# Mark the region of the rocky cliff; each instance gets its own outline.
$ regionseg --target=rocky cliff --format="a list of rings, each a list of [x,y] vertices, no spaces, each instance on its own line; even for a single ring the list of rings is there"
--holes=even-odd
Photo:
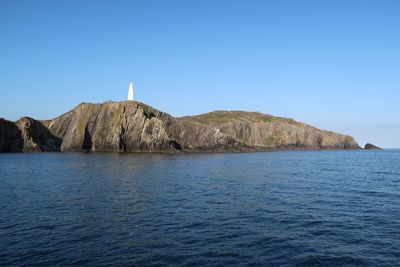
[[[169,152],[199,150],[240,149],[240,144],[232,137],[223,133],[212,127],[189,121],[180,121],[165,113],[144,104],[132,101],[124,102],[109,102],[101,104],[91,104],[85,103],[81,104],[71,111],[57,118],[43,122],[52,134],[62,140],[60,150],[65,151],[80,151],[85,150],[89,151],[144,152]]]
[[[62,140],[56,136],[52,135],[48,128],[44,126],[41,122],[29,117],[23,117],[15,123],[21,132],[21,137],[23,141],[23,146],[22,150],[26,152],[51,151],[59,151]]]
[[[275,117],[259,113],[249,112],[237,112],[219,111],[197,116],[176,118],[142,103],[132,101],[116,102],[109,101],[101,104],[82,103],[72,110],[52,120],[40,121],[25,117],[15,123],[0,119],[0,151],[94,151],[133,152],[167,152],[190,151],[254,151],[285,148],[294,149],[359,149],[358,145],[352,137],[320,130],[305,124],[289,119]]]
[[[219,129],[222,132],[233,137],[248,146],[252,147],[278,149],[289,149],[293,148],[306,149],[357,149],[360,147],[353,137],[339,134],[333,132],[320,130],[309,125],[296,121],[292,119],[276,117],[256,112],[228,111],[216,111],[209,113],[196,116],[192,116],[181,118],[185,120],[193,121]]]
[[[14,122],[8,121],[4,119],[0,118],[0,152],[17,152],[22,150],[23,145],[23,141],[21,136],[21,132],[15,124]]]

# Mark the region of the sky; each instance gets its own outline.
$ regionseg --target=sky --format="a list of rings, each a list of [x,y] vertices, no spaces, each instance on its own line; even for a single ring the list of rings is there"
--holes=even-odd
[[[13,121],[23,116],[45,119],[57,117],[83,102],[101,103],[107,100],[121,101],[126,100],[130,80],[134,82],[136,99],[175,116],[193,115],[218,110],[234,110],[257,111],[281,117],[290,117],[317,127],[354,136],[361,145],[370,142],[386,148],[400,148],[400,1],[378,0],[276,1],[239,0],[153,1],[40,1],[0,0],[0,116]]]

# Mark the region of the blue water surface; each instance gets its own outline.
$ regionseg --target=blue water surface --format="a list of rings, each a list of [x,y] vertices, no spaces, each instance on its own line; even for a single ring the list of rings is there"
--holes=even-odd
[[[0,266],[106,266],[334,266],[400,266],[400,150],[378,151],[287,151],[259,153],[213,154],[146,154],[44,153],[0,154]]]

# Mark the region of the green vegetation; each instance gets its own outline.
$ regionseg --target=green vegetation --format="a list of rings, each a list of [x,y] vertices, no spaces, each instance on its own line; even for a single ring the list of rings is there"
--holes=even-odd
[[[271,136],[269,137],[265,140],[264,145],[268,147],[273,146],[274,146],[280,143],[280,138],[279,138],[276,136]]]
[[[292,119],[282,118],[256,112],[231,111],[215,111],[208,113],[204,114],[195,116],[190,116],[182,117],[182,119],[193,121],[204,124],[213,126],[217,126],[225,123],[240,122],[264,122],[268,123],[277,122],[282,122],[292,124],[297,124],[297,122]]]

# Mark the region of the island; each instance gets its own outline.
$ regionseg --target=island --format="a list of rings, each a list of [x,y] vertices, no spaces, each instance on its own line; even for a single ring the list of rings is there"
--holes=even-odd
[[[119,152],[199,152],[203,151],[218,152],[239,152],[262,151],[285,149],[361,149],[353,137],[319,129],[292,119],[277,117],[256,112],[232,111],[216,111],[201,115],[182,117],[177,118],[137,101],[122,101],[118,102],[108,101],[100,104],[82,103],[70,111],[56,118],[49,120],[37,120],[28,117],[24,117],[15,122],[0,119],[0,152],[64,151]]]

